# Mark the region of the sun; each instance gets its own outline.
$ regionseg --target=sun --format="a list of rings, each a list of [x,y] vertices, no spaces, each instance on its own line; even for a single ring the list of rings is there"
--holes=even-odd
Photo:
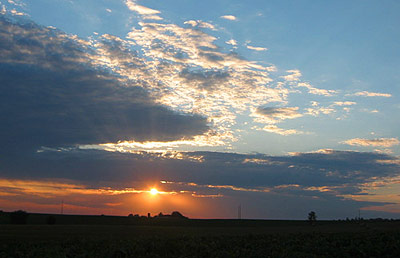
[[[150,194],[153,195],[157,195],[159,193],[157,189],[156,188],[152,188],[150,191]]]

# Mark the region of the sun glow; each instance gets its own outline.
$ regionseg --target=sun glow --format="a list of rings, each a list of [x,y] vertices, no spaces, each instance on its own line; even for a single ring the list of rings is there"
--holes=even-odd
[[[155,188],[153,188],[149,191],[150,193],[150,194],[155,196],[156,195],[160,192]]]

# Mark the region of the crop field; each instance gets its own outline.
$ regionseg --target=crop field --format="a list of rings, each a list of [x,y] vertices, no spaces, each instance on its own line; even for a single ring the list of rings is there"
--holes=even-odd
[[[131,221],[113,217],[88,219],[86,216],[85,221],[99,224],[56,224],[52,225],[40,224],[13,225],[9,224],[0,225],[0,257],[400,257],[400,221],[319,221],[312,225],[304,221],[228,220],[155,220]],[[97,223],[103,219],[112,225]],[[82,219],[82,217],[70,217],[67,219]]]

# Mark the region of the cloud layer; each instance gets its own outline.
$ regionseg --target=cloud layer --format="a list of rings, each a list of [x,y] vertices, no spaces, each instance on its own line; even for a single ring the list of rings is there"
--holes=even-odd
[[[75,144],[90,144],[132,140],[141,141],[156,140],[163,141],[189,138],[207,131],[206,118],[197,115],[181,114],[156,103],[142,88],[133,83],[123,82],[117,77],[92,65],[92,60],[96,60],[96,55],[89,44],[55,30],[31,24],[17,24],[1,18],[0,75],[0,88],[3,93],[0,97],[1,137],[1,150],[5,151],[30,149],[45,146],[61,146]]]
[[[347,140],[342,143],[354,146],[365,146],[384,147],[391,147],[395,145],[399,145],[400,143],[400,141],[396,138],[385,138],[369,139],[356,138],[348,140]]]
[[[273,198],[286,199],[288,205],[293,206],[288,210],[299,210],[298,201],[302,202],[309,207],[325,201],[343,208],[341,217],[349,211],[347,205],[362,207],[382,205],[387,203],[360,201],[355,203],[352,199],[369,194],[366,192],[372,188],[379,188],[392,183],[399,176],[400,168],[397,159],[384,154],[326,150],[309,153],[294,153],[289,156],[248,155],[231,153],[203,152],[185,152],[157,153],[139,152],[135,154],[73,149],[67,151],[47,150],[31,155],[3,160],[0,169],[6,173],[2,176],[12,181],[23,178],[39,182],[62,182],[81,186],[65,188],[80,191],[85,195],[92,195],[96,193],[106,196],[125,194],[138,194],[148,191],[150,185],[156,184],[164,192],[193,196],[190,198],[221,198],[227,200],[231,198],[243,198],[243,202],[256,198],[258,204],[263,199],[272,202]],[[0,192],[23,196],[23,193],[7,190],[4,183]],[[31,188],[20,181],[19,187]],[[280,215],[290,216],[281,208]],[[258,207],[258,212],[263,210]]]

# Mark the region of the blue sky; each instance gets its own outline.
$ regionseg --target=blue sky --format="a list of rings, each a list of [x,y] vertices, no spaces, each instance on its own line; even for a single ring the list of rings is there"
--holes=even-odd
[[[397,1],[174,1],[93,0],[21,1],[1,0],[2,30],[1,49],[3,120],[0,151],[6,158],[1,168],[0,196],[11,205],[17,199],[34,210],[51,212],[61,194],[50,194],[52,203],[44,204],[40,196],[47,195],[37,190],[37,199],[23,195],[31,185],[44,184],[40,189],[49,188],[48,182],[91,190],[96,189],[107,196],[108,207],[101,198],[96,199],[96,207],[87,207],[92,195],[86,196],[87,202],[71,201],[71,211],[90,213],[106,211],[117,215],[128,212],[124,193],[142,205],[139,211],[179,208],[192,216],[203,217],[229,217],[230,211],[242,202],[249,203],[248,218],[303,218],[307,209],[317,209],[326,218],[350,216],[360,208],[369,216],[400,216],[398,189],[400,165],[399,117],[400,105],[399,77],[400,5]],[[164,189],[165,196],[209,207],[222,207],[219,211],[208,213],[194,209],[192,205],[144,205],[140,198],[150,183]],[[103,189],[129,189],[114,200]],[[110,171],[102,170],[96,160],[104,156]],[[276,211],[273,215],[259,203],[270,203]],[[73,165],[69,174],[62,165],[68,161]],[[278,206],[283,198],[290,208]],[[325,211],[329,206],[344,212]],[[130,171],[126,166],[142,168]],[[151,165],[142,165],[143,160],[147,160]],[[112,180],[108,174],[116,174]]]

